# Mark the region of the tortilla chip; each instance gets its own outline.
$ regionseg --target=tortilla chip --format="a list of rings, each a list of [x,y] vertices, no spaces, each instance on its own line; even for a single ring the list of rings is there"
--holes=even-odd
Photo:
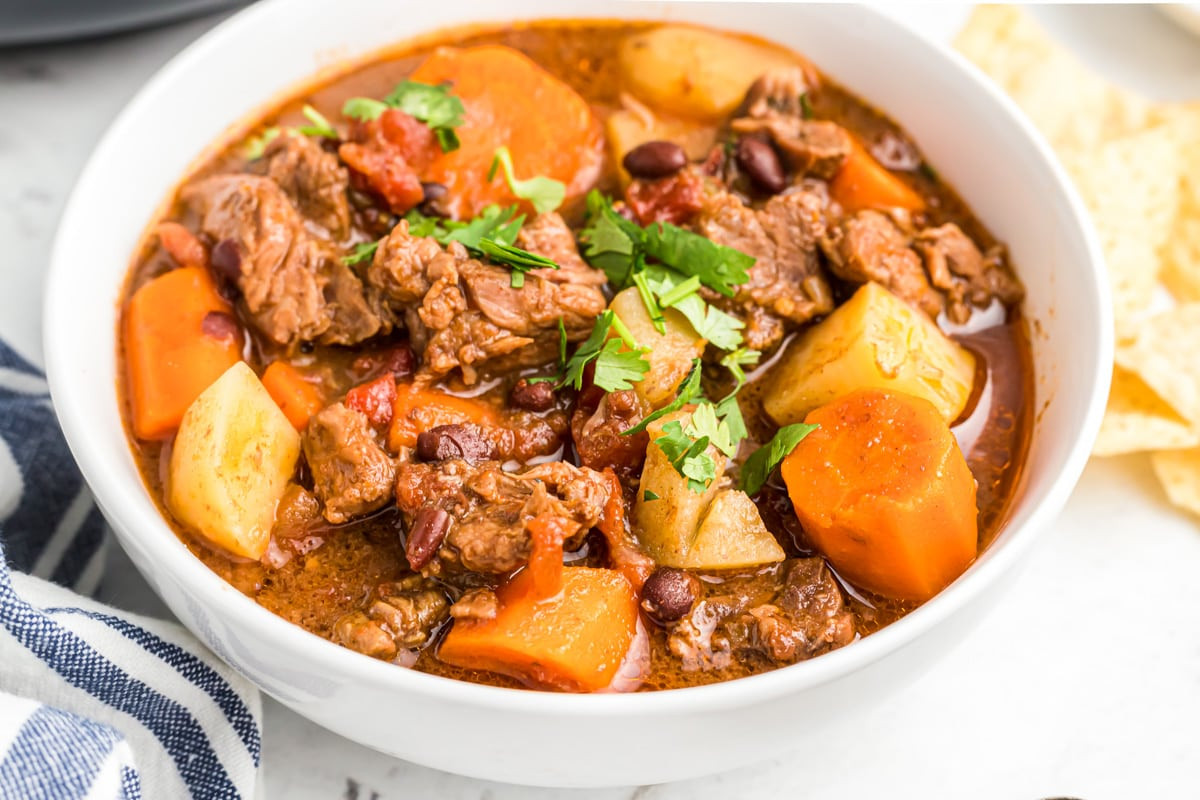
[[[1093,452],[1097,456],[1110,456],[1147,450],[1174,449],[1200,446],[1200,429],[1194,429],[1133,372],[1117,367],[1113,373],[1113,380],[1106,411]]]
[[[1118,366],[1136,373],[1169,406],[1192,425],[1200,425],[1200,304],[1187,304],[1149,318],[1144,321],[1135,339],[1117,347],[1115,360]]]
[[[1154,470],[1165,490],[1170,502],[1195,514],[1200,514],[1200,448],[1195,449],[1162,451],[1153,453],[1151,459]]]

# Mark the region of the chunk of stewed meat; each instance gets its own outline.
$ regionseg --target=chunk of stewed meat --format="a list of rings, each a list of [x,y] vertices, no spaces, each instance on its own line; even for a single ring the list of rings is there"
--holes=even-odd
[[[494,619],[498,613],[499,602],[494,590],[487,588],[476,588],[466,591],[450,608],[449,613],[452,618],[481,621]]]
[[[847,609],[840,589],[821,558],[808,558],[792,561],[786,568],[783,586],[770,603],[754,606],[727,626],[735,648],[748,648],[758,652],[775,662],[785,664],[807,659],[850,643],[856,636],[853,613]]]
[[[323,506],[323,514],[329,522],[340,523],[382,507],[391,499],[397,463],[377,442],[369,421],[365,415],[336,402],[310,418],[302,439],[303,451],[313,479],[314,491]]]
[[[666,177],[654,179],[635,179],[627,186],[625,194],[626,206],[632,213],[636,221],[643,226],[658,222],[664,222],[679,225],[689,222],[703,207],[705,194],[703,177],[698,169],[685,169]]]
[[[611,468],[619,475],[632,478],[640,474],[649,442],[648,432],[643,431],[630,435],[622,435],[625,431],[639,424],[649,410],[634,391],[628,390],[606,393],[594,387],[581,395],[571,419],[571,429],[576,451],[583,466],[596,470]]]
[[[560,215],[554,212],[549,212],[538,215],[521,227],[515,243],[518,247],[553,260],[558,265],[558,269],[541,269],[532,272],[540,277],[556,283],[571,283],[594,286],[602,286],[606,279],[603,272],[591,268],[579,254],[574,232],[568,227]]]
[[[731,124],[732,130],[745,134],[767,134],[796,178],[808,176],[828,180],[835,176],[850,153],[852,145],[850,134],[838,124],[825,120],[806,119],[799,116],[774,115],[764,118],[745,117],[734,120]]]
[[[862,210],[844,219],[830,231],[822,246],[829,259],[830,269],[838,277],[855,285],[873,281],[886,287],[897,296],[935,318],[942,309],[942,298],[928,281],[920,258],[910,245],[909,237],[887,216],[875,210]]]
[[[266,149],[263,157],[267,167],[267,175],[279,185],[303,216],[321,226],[335,240],[344,239],[350,228],[351,221],[348,197],[349,173],[334,154],[324,149],[316,139],[300,135],[282,135],[275,138]]]
[[[303,218],[277,183],[270,178],[243,174],[223,174],[189,184],[181,192],[182,199],[200,218],[200,231],[238,255],[234,278],[241,295],[240,301],[255,327],[272,341],[282,345],[315,340],[333,344],[355,344],[384,330],[384,323],[368,305],[359,279],[340,260],[336,251],[308,231]]]
[[[750,208],[730,192],[720,192],[709,195],[695,223],[696,231],[719,244],[734,248],[755,258],[747,282],[738,287],[734,298],[712,296],[711,300],[748,323],[744,336],[747,347],[767,352],[777,346],[789,325],[802,324],[833,309],[832,295],[820,264],[818,242],[825,234],[825,200],[818,192],[802,190],[771,198],[761,209]]]
[[[391,660],[401,653],[419,648],[428,643],[441,625],[449,617],[449,603],[444,591],[434,582],[418,575],[410,575],[398,580],[381,584],[372,592],[364,610],[351,612],[338,620],[333,627],[333,638],[344,646],[372,657]]]
[[[484,362],[499,370],[547,363],[557,354],[560,319],[571,342],[585,339],[607,302],[599,287],[605,281],[602,273],[580,263],[558,276],[553,269],[544,277],[540,269],[527,274],[522,288],[512,288],[510,270],[474,259],[456,242],[445,248],[430,238],[410,235],[407,221],[401,221],[380,245],[365,278],[381,301],[404,319],[414,348],[423,352],[422,371],[438,377],[459,369],[465,382],[475,383],[478,369]],[[552,241],[547,223],[544,241]],[[565,250],[559,257],[572,264]],[[556,237],[556,247],[566,247]]]
[[[408,521],[424,508],[435,506],[447,511],[451,523],[435,558],[426,565],[424,572],[434,575],[470,572],[505,574],[522,565],[529,558],[531,543],[527,523],[541,512],[558,516],[570,532],[567,542],[576,544],[600,519],[609,495],[609,484],[601,474],[562,462],[553,462],[516,472],[506,472],[498,462],[471,463],[460,459],[432,463],[408,463],[399,467],[396,484],[396,502]]]
[[[996,252],[984,255],[973,241],[953,222],[938,227],[928,228],[918,233],[914,240],[914,247],[922,255],[931,284],[945,294],[947,314],[952,321],[959,323],[967,321],[971,315],[971,306],[986,307],[996,298],[1006,305],[1016,304],[1023,296],[1023,288],[1004,264],[1002,253]]]

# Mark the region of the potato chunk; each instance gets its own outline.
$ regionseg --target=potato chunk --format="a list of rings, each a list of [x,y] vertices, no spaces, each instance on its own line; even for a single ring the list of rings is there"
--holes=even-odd
[[[905,393],[926,399],[933,404],[948,424],[958,418],[971,395],[976,363],[971,353],[947,337],[931,320],[876,283],[867,283],[848,301],[793,342],[776,367],[762,404],[770,417],[780,425],[802,422],[809,411],[859,389],[874,388]]]
[[[646,32],[631,35],[623,42],[619,57],[624,79],[638,97],[656,108],[687,116],[706,118],[722,117],[733,111],[742,100],[752,82],[769,69],[796,64],[796,58],[781,49],[740,38],[691,27],[666,25]]]
[[[638,540],[643,550],[661,565],[701,569],[724,569],[780,561],[785,554],[763,523],[753,502],[741,491],[720,487],[720,478],[712,483],[704,493],[690,491],[685,477],[680,476],[654,441],[662,435],[662,427],[674,419],[687,424],[689,412],[683,411],[667,415],[648,426],[651,439],[637,494],[633,515]],[[711,446],[707,452],[716,462],[718,476],[724,471],[727,458]],[[659,499],[646,500],[648,490]]]
[[[681,146],[690,160],[701,160],[710,152],[715,141],[716,130],[710,125],[700,122],[678,118],[658,116],[646,108],[631,109],[623,108],[612,113],[608,118],[606,124],[607,137],[613,162],[619,166],[619,171],[623,184],[631,178],[621,165],[625,154],[644,143],[652,141],[672,141]]]
[[[646,359],[651,367],[642,380],[634,384],[634,391],[655,410],[671,401],[679,384],[686,378],[694,359],[703,355],[706,341],[698,335],[684,316],[674,309],[664,309],[665,333],[658,333],[635,287],[630,287],[618,293],[611,302],[610,308],[627,328],[639,346],[647,348]]]
[[[277,506],[293,474],[300,451],[300,436],[248,365],[240,360],[197,397],[184,414],[171,454],[166,497],[168,507],[178,520],[216,545],[237,556],[260,559],[266,549]]]

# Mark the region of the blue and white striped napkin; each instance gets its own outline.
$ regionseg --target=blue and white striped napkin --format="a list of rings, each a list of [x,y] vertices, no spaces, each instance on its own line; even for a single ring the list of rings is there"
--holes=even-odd
[[[0,799],[153,798],[247,798],[255,795],[261,745],[261,699],[253,686],[215,658],[179,625],[125,614],[68,591],[91,592],[98,586],[103,570],[106,527],[74,465],[52,411],[43,374],[0,341]],[[17,570],[53,580],[60,587]]]

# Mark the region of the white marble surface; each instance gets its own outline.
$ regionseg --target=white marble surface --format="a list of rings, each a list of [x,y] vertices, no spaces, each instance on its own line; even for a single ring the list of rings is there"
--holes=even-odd
[[[1092,462],[1062,519],[1046,536],[1007,602],[932,671],[871,713],[853,740],[828,740],[817,750],[682,784],[569,793],[484,783],[399,762],[332,735],[270,701],[266,701],[264,770],[267,798],[386,800],[401,798],[652,798],[659,800],[742,797],[1037,798],[1067,795],[1084,799],[1200,796],[1200,525],[1168,507],[1144,457]],[[74,45],[0,52],[0,335],[38,362],[42,272],[61,207],[95,140],[121,106],[159,65],[219,20],[208,18],[147,32]],[[1159,97],[1200,98],[1200,45],[1163,22],[1151,8],[1075,8],[1039,10],[1050,29],[1111,77]],[[119,553],[111,554],[105,599],[123,607],[152,612],[163,609]],[[948,37],[963,18],[964,10],[905,5],[888,9],[932,37]],[[737,736],[737,731],[716,729],[713,736]],[[103,208],[95,213],[121,214],[121,208]]]

